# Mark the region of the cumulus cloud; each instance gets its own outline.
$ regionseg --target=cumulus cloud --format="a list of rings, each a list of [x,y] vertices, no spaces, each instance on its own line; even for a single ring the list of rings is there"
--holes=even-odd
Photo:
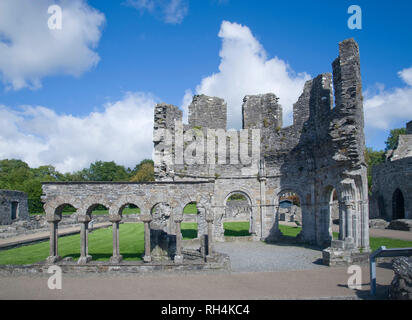
[[[65,114],[57,114],[51,109],[40,106],[22,106],[17,110],[4,106],[0,106],[0,159],[11,158],[21,159],[33,167],[52,163],[60,172],[70,172],[84,168],[96,160],[109,161],[114,161],[119,164],[132,167],[142,159],[152,157],[153,108],[158,99],[150,94],[138,93],[127,93],[122,100],[106,104],[101,112],[93,112],[85,117],[77,117]]]
[[[161,17],[161,18],[165,23],[174,24],[180,24],[187,15],[188,13],[188,0],[127,0],[126,4],[133,7],[137,9],[142,13],[146,11],[150,13]]]
[[[401,79],[405,82],[406,86],[401,88],[395,88],[387,91],[382,84],[377,85],[376,90],[366,90],[365,95],[364,109],[365,111],[365,124],[368,129],[384,129],[386,130],[395,127],[397,122],[402,120],[406,122],[412,119],[412,67],[401,70],[398,74]]]
[[[198,94],[204,94],[224,98],[228,105],[228,128],[241,128],[241,107],[244,96],[250,94],[275,93],[280,99],[286,124],[292,124],[293,105],[302,92],[305,81],[309,80],[310,76],[305,73],[295,73],[285,61],[277,57],[269,58],[264,48],[254,36],[248,27],[235,23],[223,21],[218,35],[222,40],[222,46],[219,54],[221,59],[218,72],[202,79],[194,91]],[[187,115],[188,100],[192,92],[187,90],[183,99],[182,107]]]
[[[56,4],[55,0],[1,0],[0,5],[0,71],[2,80],[8,89],[18,90],[27,87],[34,89],[41,87],[41,81],[43,77],[59,74],[78,76],[96,65],[99,61],[99,55],[93,50],[97,45],[101,36],[101,30],[105,20],[104,15],[88,5],[85,0],[62,0],[57,3],[62,9],[62,29],[48,29],[48,19],[53,16],[48,13],[49,6]]]

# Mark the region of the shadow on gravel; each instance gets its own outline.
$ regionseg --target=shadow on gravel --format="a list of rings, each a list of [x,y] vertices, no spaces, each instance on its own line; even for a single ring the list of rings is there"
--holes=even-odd
[[[389,285],[381,285],[377,284],[376,289],[376,295],[372,296],[369,289],[364,289],[360,290],[354,289],[354,290],[356,294],[357,298],[364,300],[388,300]],[[346,285],[338,284],[339,287],[343,287],[348,288],[348,286]],[[368,283],[362,284],[363,285],[370,285],[369,281]]]

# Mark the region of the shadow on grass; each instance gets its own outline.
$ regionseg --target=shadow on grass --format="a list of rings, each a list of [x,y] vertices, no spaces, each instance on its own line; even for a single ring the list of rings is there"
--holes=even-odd
[[[237,230],[225,229],[224,232],[224,236],[233,237],[249,236],[251,235],[248,230]]]
[[[143,256],[144,252],[130,253],[121,253],[123,252],[119,253],[123,256],[123,260],[130,260],[141,261]],[[109,261],[112,255],[113,254],[103,253],[89,253],[92,257],[92,261]],[[73,261],[77,261],[80,257],[80,253],[70,254],[70,253],[63,256],[62,257],[63,259],[68,257],[72,257]]]
[[[185,239],[193,239],[197,238],[197,230],[195,229],[183,229],[181,230],[182,236]]]

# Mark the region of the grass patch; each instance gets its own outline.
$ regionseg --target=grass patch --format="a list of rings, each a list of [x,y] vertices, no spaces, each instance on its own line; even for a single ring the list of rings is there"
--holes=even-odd
[[[300,227],[295,227],[284,225],[280,225],[279,223],[279,229],[284,236],[292,237],[296,237],[300,232],[303,229]]]
[[[250,222],[224,222],[224,236],[238,237],[239,236],[248,236],[250,235],[249,230],[250,226]]]
[[[197,208],[196,203],[190,203],[186,205],[183,211],[184,214],[197,214]]]
[[[182,223],[181,227],[181,231],[183,239],[183,240],[187,240],[197,238],[198,228],[198,224],[196,223]]]

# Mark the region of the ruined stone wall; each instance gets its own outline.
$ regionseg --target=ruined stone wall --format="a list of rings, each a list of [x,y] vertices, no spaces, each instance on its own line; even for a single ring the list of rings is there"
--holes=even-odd
[[[408,219],[412,219],[412,157],[410,157],[394,161],[390,161],[374,166],[372,172],[372,195],[370,201],[370,218],[381,218],[390,221],[394,219],[393,208],[393,198],[394,194],[397,189],[401,191],[404,198],[405,218]]]
[[[332,63],[333,75],[329,73],[321,74],[306,83],[302,94],[294,105],[294,124],[282,129],[282,109],[275,94],[250,95],[245,97],[242,108],[243,120],[243,129],[260,129],[261,136],[260,155],[262,162],[246,170],[243,164],[219,164],[173,165],[172,176],[175,181],[204,178],[215,179],[214,200],[214,211],[218,218],[223,215],[222,201],[217,201],[236,189],[247,190],[256,206],[253,210],[252,216],[258,235],[263,238],[275,238],[278,231],[276,219],[280,193],[285,190],[295,191],[301,198],[303,226],[301,238],[306,241],[322,244],[330,243],[332,237],[330,196],[333,189],[337,190],[339,204],[340,228],[340,239],[354,241],[356,246],[368,248],[368,201],[366,171],[366,165],[364,157],[365,148],[362,89],[360,70],[359,47],[352,38],[339,43],[339,57]],[[224,122],[220,120],[224,102],[207,96],[195,96],[190,109],[189,124],[183,129],[188,130],[196,125],[206,136],[205,125],[210,125],[211,117],[207,115],[208,111],[219,120],[212,126],[222,128]],[[333,107],[333,88],[335,93],[335,107]],[[219,221],[214,228],[222,229]],[[199,117],[204,117],[204,123]]]
[[[27,194],[23,192],[19,191],[5,190],[0,190],[0,225],[6,225],[10,224],[14,221],[21,220],[26,220],[29,218],[28,207]],[[16,218],[12,219],[12,212],[14,210],[15,217]]]
[[[145,184],[87,183],[43,184],[45,208],[48,215],[54,215],[59,205],[67,201],[86,215],[89,207],[97,202],[109,207],[111,215],[118,215],[121,205],[130,202],[140,207],[144,214],[150,214],[150,208],[161,201],[168,204],[177,212],[182,212],[185,205],[203,196],[203,211],[213,216],[213,240],[224,241],[223,222],[225,218],[226,200],[234,193],[242,193],[248,201],[250,208],[251,233],[256,240],[274,241],[279,238],[278,211],[280,195],[286,191],[296,193],[300,198],[302,213],[302,231],[298,238],[304,241],[326,246],[337,243],[340,248],[367,252],[369,248],[367,178],[366,174],[362,87],[358,44],[352,39],[339,43],[339,56],[332,64],[333,74],[323,73],[306,83],[302,94],[294,106],[294,124],[282,129],[282,109],[275,94],[245,96],[243,107],[243,131],[226,131],[226,103],[221,99],[203,95],[195,96],[189,108],[189,124],[181,125],[182,113],[176,106],[160,104],[155,107],[154,120],[155,177],[158,182]],[[221,157],[225,164],[219,163],[219,155],[217,151],[209,158],[204,154],[199,155],[200,163],[184,163],[175,157],[190,145],[189,152],[198,156],[196,149],[208,134],[208,128],[221,130],[227,151]],[[246,145],[249,154],[256,156],[250,164],[232,162],[230,148],[242,148],[235,143],[245,131],[252,134],[260,129],[260,136],[257,141],[248,136]],[[335,188],[339,205],[339,241],[332,242],[331,195]],[[208,140],[211,148],[218,143],[218,137]],[[176,133],[186,134],[191,139],[173,137]],[[164,136],[164,129],[170,130],[172,137]],[[332,84],[335,92],[335,107],[333,107]]]
[[[412,219],[412,186],[411,182],[412,176],[412,120],[406,124],[406,134],[399,135],[398,143],[396,149],[387,151],[387,158],[385,163],[377,165],[372,168],[372,195],[370,201],[370,218],[381,218],[390,221],[394,219],[398,219],[396,212],[396,203],[397,201],[395,192],[402,194],[403,201],[399,198],[399,202],[403,202],[404,211],[404,218],[408,219]]]

